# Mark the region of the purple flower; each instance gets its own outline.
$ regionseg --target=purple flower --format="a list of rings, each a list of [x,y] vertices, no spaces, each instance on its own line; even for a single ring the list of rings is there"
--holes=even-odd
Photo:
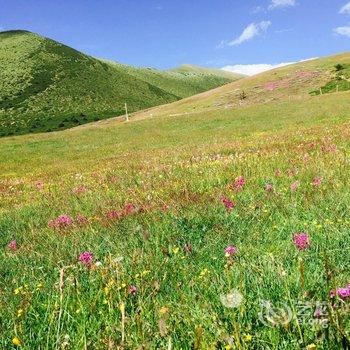
[[[235,181],[232,186],[233,189],[237,191],[240,191],[244,186],[246,182],[245,178],[243,176],[239,176]]]
[[[48,226],[49,224],[49,227],[58,229],[62,229],[72,225],[73,224],[73,220],[72,217],[66,214],[62,214],[64,215],[61,215],[55,219],[49,221]]]
[[[297,249],[302,250],[300,251],[307,249],[310,245],[310,240],[308,234],[301,232],[302,233],[298,233],[294,234],[293,238],[293,242]]]
[[[237,248],[234,246],[229,246],[225,248],[224,252],[226,257],[228,257],[232,256],[237,253]]]
[[[93,258],[93,253],[92,253],[88,251],[84,251],[86,252],[82,252],[79,256],[79,261],[83,264],[87,266],[90,266],[92,262]]]

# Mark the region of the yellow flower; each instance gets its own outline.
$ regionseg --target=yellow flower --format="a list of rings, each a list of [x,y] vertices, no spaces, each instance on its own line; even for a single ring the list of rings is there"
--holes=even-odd
[[[21,342],[18,337],[14,337],[12,340],[13,345],[17,346],[21,346]]]
[[[233,349],[231,345],[229,344],[228,343],[225,347],[225,350],[229,350]]]
[[[19,309],[17,312],[17,317],[18,317],[22,316],[23,312],[23,309]]]
[[[173,247],[173,253],[176,254],[179,252],[179,247],[175,247],[174,249]]]
[[[166,307],[161,307],[159,311],[160,314],[163,315],[167,313],[168,313],[169,309]]]
[[[248,334],[244,336],[244,341],[248,342],[252,341],[252,337],[253,339],[252,335]]]
[[[315,344],[313,343],[309,345],[305,348],[308,350],[316,350],[317,348]]]

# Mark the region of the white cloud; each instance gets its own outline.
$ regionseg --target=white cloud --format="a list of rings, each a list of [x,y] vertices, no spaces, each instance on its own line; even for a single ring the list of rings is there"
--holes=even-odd
[[[350,14],[350,2],[349,2],[341,8],[339,13],[342,14]]]
[[[345,26],[343,27],[338,27],[333,29],[333,31],[337,34],[350,37],[350,26]]]
[[[270,9],[268,10],[273,10],[277,8],[282,8],[295,6],[296,5],[296,1],[294,0],[272,0],[271,3],[268,8]]]
[[[261,21],[263,22],[256,23],[252,23],[245,28],[242,33],[239,37],[233,40],[226,43],[227,42],[221,42],[220,47],[224,46],[225,44],[229,46],[236,46],[241,44],[244,42],[248,41],[261,34],[265,32],[270,27],[271,23],[270,21]]]
[[[301,62],[312,60],[318,58],[316,57],[314,58],[310,58],[295,62],[285,62],[274,64],[249,64],[245,65],[241,64],[235,65],[229,65],[222,68],[222,70],[228,71],[236,73],[243,74],[250,76],[261,73],[266,71],[296,63]]]

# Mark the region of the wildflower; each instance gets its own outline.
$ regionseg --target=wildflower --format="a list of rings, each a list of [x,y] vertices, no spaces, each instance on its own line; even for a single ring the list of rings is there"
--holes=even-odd
[[[300,182],[298,181],[293,182],[290,186],[290,188],[292,192],[296,191],[299,187],[300,186]]]
[[[163,315],[167,314],[169,310],[169,308],[163,306],[163,307],[160,308],[159,311],[160,314]]]
[[[135,295],[137,292],[137,287],[133,285],[130,285],[129,288],[129,292],[130,294]]]
[[[244,186],[246,182],[245,178],[243,176],[239,176],[235,181],[232,186],[233,189],[237,191],[241,190]]]
[[[221,295],[220,298],[221,303],[226,307],[231,308],[235,308],[239,307],[243,300],[243,295],[237,290],[231,290],[231,291],[229,294],[225,295]]]
[[[312,182],[311,184],[315,186],[320,186],[322,184],[323,180],[323,178],[321,177],[315,177]]]
[[[178,254],[179,250],[179,247],[174,247],[173,250],[172,249],[174,255]]]
[[[161,208],[161,209],[163,212],[167,212],[169,210],[169,206],[167,204],[163,204]]]
[[[79,195],[87,192],[87,188],[83,185],[81,185],[73,189],[73,193],[77,195]]]
[[[121,262],[124,258],[121,256],[119,256],[115,258],[112,260],[112,262],[117,264]]]
[[[42,190],[44,187],[44,183],[41,181],[37,181],[35,184],[35,185],[38,190]]]
[[[87,266],[90,266],[92,262],[93,258],[93,254],[90,252],[87,251],[82,253],[79,256],[79,261],[83,264]]]
[[[294,234],[293,238],[293,242],[297,249],[302,250],[300,251],[307,249],[310,245],[310,240],[308,234],[301,232],[302,233],[298,233]]]
[[[243,338],[245,342],[249,342],[252,341],[253,336],[249,334],[244,335],[244,338]]]
[[[72,217],[66,214],[64,214],[57,217],[58,218],[49,221],[48,225],[52,228],[61,229],[66,228],[73,224],[73,220]]]
[[[306,348],[306,350],[316,350],[317,348],[315,344],[313,343],[311,344],[309,344]]]
[[[101,261],[97,261],[95,264],[96,267],[101,267],[102,266],[102,262]]]
[[[124,211],[126,215],[134,213],[136,210],[135,206],[131,203],[127,203],[124,207]]]
[[[111,212],[110,210],[107,214],[107,218],[110,219],[118,219],[122,217],[122,214],[120,212],[113,210]]]
[[[16,240],[13,240],[8,243],[8,248],[11,250],[17,250],[17,244]]]
[[[235,203],[228,198],[224,196],[223,197],[222,195],[221,200],[223,204],[227,210],[228,211],[230,211],[235,208]]]
[[[273,185],[268,183],[269,184],[265,184],[265,191],[268,192],[273,192],[274,190],[274,189]]]
[[[229,246],[225,248],[224,252],[226,257],[228,257],[232,256],[237,253],[237,248],[234,246]]]
[[[21,342],[18,337],[14,337],[12,340],[13,345],[17,346],[21,346]]]
[[[336,295],[340,298],[344,300],[348,298],[350,298],[350,289],[347,287],[343,288],[338,288],[336,291]]]
[[[282,173],[280,169],[276,169],[274,173],[275,175],[275,177],[280,177]]]

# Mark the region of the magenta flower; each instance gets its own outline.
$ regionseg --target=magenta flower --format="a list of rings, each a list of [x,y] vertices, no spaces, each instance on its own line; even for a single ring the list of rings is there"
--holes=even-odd
[[[237,248],[234,246],[229,246],[225,248],[224,252],[226,257],[229,257],[235,255],[237,252]]]
[[[135,295],[137,292],[137,287],[134,285],[130,285],[129,288],[129,292],[130,294]]]
[[[110,211],[107,214],[107,218],[110,219],[115,220],[113,219],[118,219],[122,217],[122,213],[114,210]]]
[[[64,215],[61,215],[55,219],[49,221],[49,224],[48,222],[49,227],[57,229],[61,229],[66,228],[72,225],[73,224],[73,220],[72,217],[66,214],[62,214]]]
[[[228,198],[224,196],[222,196],[221,199],[221,201],[227,210],[228,211],[230,211],[235,208],[235,203]]]
[[[16,240],[13,240],[8,243],[8,248],[11,250],[17,250],[17,244]]]
[[[84,252],[82,252],[79,256],[79,261],[86,266],[90,266],[93,260],[93,253],[86,251]]]
[[[268,184],[265,185],[265,191],[268,192],[273,192],[274,190],[274,189],[273,185],[268,183]]]
[[[322,184],[323,180],[323,178],[321,177],[317,177],[313,179],[312,184],[312,185],[316,186],[320,186]]]
[[[126,215],[134,213],[136,209],[134,205],[131,203],[127,203],[124,207],[124,211]]]
[[[294,234],[293,238],[293,242],[297,249],[302,250],[300,251],[307,249],[310,245],[310,240],[308,234],[304,233],[300,232],[302,233],[298,233]]]
[[[290,186],[290,188],[292,192],[296,191],[299,187],[300,186],[300,182],[298,181],[293,182]]]
[[[244,186],[246,182],[245,178],[243,176],[239,176],[235,181],[232,186],[233,189],[237,191],[240,191]]]
[[[333,290],[330,291],[330,297],[333,298],[337,296],[341,299],[345,301],[346,300],[350,300],[350,285],[349,283],[347,287],[337,288],[335,291]]]

